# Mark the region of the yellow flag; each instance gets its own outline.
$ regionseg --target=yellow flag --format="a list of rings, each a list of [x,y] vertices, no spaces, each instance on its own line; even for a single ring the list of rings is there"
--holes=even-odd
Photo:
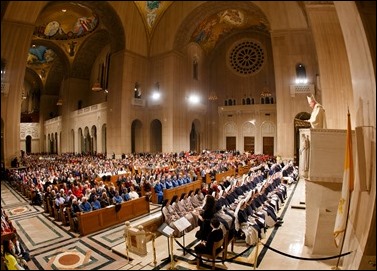
[[[348,112],[347,128],[346,143],[345,155],[344,168],[344,174],[343,179],[342,192],[340,200],[338,206],[337,214],[335,223],[334,232],[335,243],[337,247],[341,244],[343,237],[345,233],[348,216],[349,203],[350,195],[354,188],[354,173],[352,153],[352,131],[351,126],[350,113]]]

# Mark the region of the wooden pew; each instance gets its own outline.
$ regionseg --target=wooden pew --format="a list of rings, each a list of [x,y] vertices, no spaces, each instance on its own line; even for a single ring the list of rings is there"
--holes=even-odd
[[[145,214],[148,214],[150,211],[149,201],[144,197],[132,200],[121,203],[118,211],[116,211],[117,206],[113,205],[86,213],[78,213],[77,216],[79,228],[79,232],[81,236],[84,236],[91,233],[108,228],[109,227],[126,221]]]
[[[225,172],[219,173],[218,172],[215,176],[215,180],[218,182],[222,181],[224,179],[228,176],[232,176],[235,175],[235,170],[236,169],[232,168],[231,169]],[[206,173],[206,184],[208,184],[212,183],[211,175],[208,173]]]
[[[58,208],[55,203],[54,201],[52,204],[53,213],[54,215],[54,219],[57,221],[61,221],[60,216],[60,207]]]
[[[206,184],[208,184],[212,183],[212,181],[211,174],[207,173],[206,172],[205,179]]]
[[[42,198],[44,210],[45,213],[49,213],[48,201],[48,197],[45,197],[43,194],[43,200]]]
[[[163,198],[166,199],[172,199],[173,196],[176,195],[179,197],[180,197],[182,193],[187,193],[191,190],[195,191],[196,188],[201,188],[202,180],[199,180],[186,184],[172,188],[163,190],[164,195]]]
[[[53,205],[55,204],[53,200],[51,198],[47,198],[47,203],[49,214],[49,216],[54,217],[54,212]]]
[[[151,194],[150,201],[153,203],[157,204],[158,202],[158,200],[156,192],[155,193],[154,188],[152,185],[151,190]],[[140,186],[140,192],[142,196],[146,196],[146,192],[144,191],[144,187],[142,186]]]
[[[67,226],[69,225],[69,221],[68,218],[67,213],[66,213],[69,206],[65,205],[60,205],[59,213],[60,219],[61,217],[62,224],[63,226]]]
[[[235,175],[235,170],[236,169],[232,168],[231,169],[225,172],[219,173],[216,174],[215,178],[217,182],[219,182],[226,178],[227,176],[231,176]]]
[[[246,174],[250,171],[248,170],[252,167],[249,165],[245,165],[247,166],[239,166],[238,169],[238,173],[241,177],[243,174]]]
[[[71,207],[67,207],[66,211],[68,216],[68,218],[70,229],[71,231],[75,232],[75,228],[74,221],[72,216],[72,212]]]

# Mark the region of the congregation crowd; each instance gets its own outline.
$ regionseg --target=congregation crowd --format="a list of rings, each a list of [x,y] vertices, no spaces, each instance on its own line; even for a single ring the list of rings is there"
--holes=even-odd
[[[32,204],[42,205],[48,200],[58,208],[64,208],[74,218],[78,212],[88,212],[144,196],[151,197],[152,192],[156,194],[165,222],[174,229],[174,236],[178,237],[183,234],[173,223],[184,215],[191,225],[184,231],[190,231],[200,226],[196,237],[204,243],[212,230],[213,218],[217,218],[224,233],[244,239],[247,244],[255,244],[257,239],[263,237],[267,228],[282,225],[282,220],[276,215],[287,196],[286,184],[296,180],[298,176],[297,169],[291,161],[284,163],[271,156],[234,152],[216,152],[204,151],[199,154],[190,152],[149,154],[145,153],[124,155],[120,158],[106,158],[102,155],[80,155],[68,153],[59,155],[25,155],[20,161],[19,168],[5,169],[2,175],[13,186],[26,185],[32,194]],[[198,180],[202,180],[202,188],[168,199],[163,199],[163,191]],[[216,174],[235,168],[235,174],[219,181],[215,181]],[[240,175],[236,172],[239,166],[251,166],[247,174]],[[111,176],[117,176],[115,183],[110,181]],[[211,183],[205,182],[208,174],[211,178]],[[2,216],[2,236],[4,229]],[[78,226],[76,219],[75,231]]]
[[[241,176],[229,176],[224,180],[219,182],[215,181],[201,189],[182,194],[180,198],[176,196],[169,200],[164,200],[162,206],[162,211],[166,223],[174,229],[174,236],[179,237],[183,234],[177,227],[174,222],[183,217],[187,219],[193,227],[187,227],[186,232],[190,231],[197,226],[200,226],[196,236],[199,240],[205,241],[213,229],[210,225],[213,218],[217,218],[221,223],[220,225],[224,233],[230,240],[234,236],[244,239],[247,244],[251,245],[255,245],[257,241],[265,236],[267,228],[281,226],[283,222],[277,214],[284,202],[287,196],[287,185],[291,180],[296,181],[298,176],[297,170],[292,163],[274,163],[270,161],[250,168],[249,172]]]

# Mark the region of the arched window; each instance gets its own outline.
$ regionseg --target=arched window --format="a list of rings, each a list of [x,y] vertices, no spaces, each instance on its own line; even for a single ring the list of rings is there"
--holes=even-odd
[[[193,79],[198,80],[198,63],[197,59],[194,59],[193,62]]]
[[[250,98],[247,98],[246,100],[246,104],[249,105],[251,104],[251,102]]]

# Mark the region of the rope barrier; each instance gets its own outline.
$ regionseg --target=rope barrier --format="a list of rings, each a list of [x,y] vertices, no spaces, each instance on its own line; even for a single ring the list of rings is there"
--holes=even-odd
[[[301,257],[293,255],[288,254],[284,252],[282,252],[263,243],[263,242],[259,241],[259,243],[260,243],[268,249],[269,249],[277,253],[285,256],[288,257],[301,260],[316,261],[333,259],[343,257],[348,255],[353,252],[352,251],[344,253],[337,255],[325,257],[313,258]],[[254,247],[253,245],[252,245],[248,247],[243,251],[230,258],[226,258],[224,262],[230,262],[238,257],[241,257],[245,252]],[[178,245],[180,247],[189,254],[197,258],[197,255],[190,250],[185,247],[174,238],[175,241]],[[219,263],[224,261],[220,260],[215,260],[215,262]],[[210,261],[208,260],[203,260],[206,261]]]
[[[243,251],[238,254],[235,255],[230,258],[225,259],[225,261],[231,261],[238,257],[242,256],[244,253],[253,247],[253,245],[251,245]],[[189,254],[197,258],[197,256],[194,252],[193,254],[190,249],[188,249],[185,247],[175,239],[174,239],[177,244],[185,251]],[[220,262],[224,262],[221,260],[215,260],[216,263]],[[207,261],[209,262],[209,260],[205,260],[203,261]],[[211,263],[212,261],[212,260],[210,261]]]
[[[352,251],[344,253],[339,255],[339,254],[337,255],[325,257],[314,258],[300,257],[292,255],[282,252],[267,245],[261,242],[260,243],[268,249],[269,249],[279,254],[292,258],[303,260],[313,261],[326,260],[338,258],[348,255],[351,253],[352,253]]]

